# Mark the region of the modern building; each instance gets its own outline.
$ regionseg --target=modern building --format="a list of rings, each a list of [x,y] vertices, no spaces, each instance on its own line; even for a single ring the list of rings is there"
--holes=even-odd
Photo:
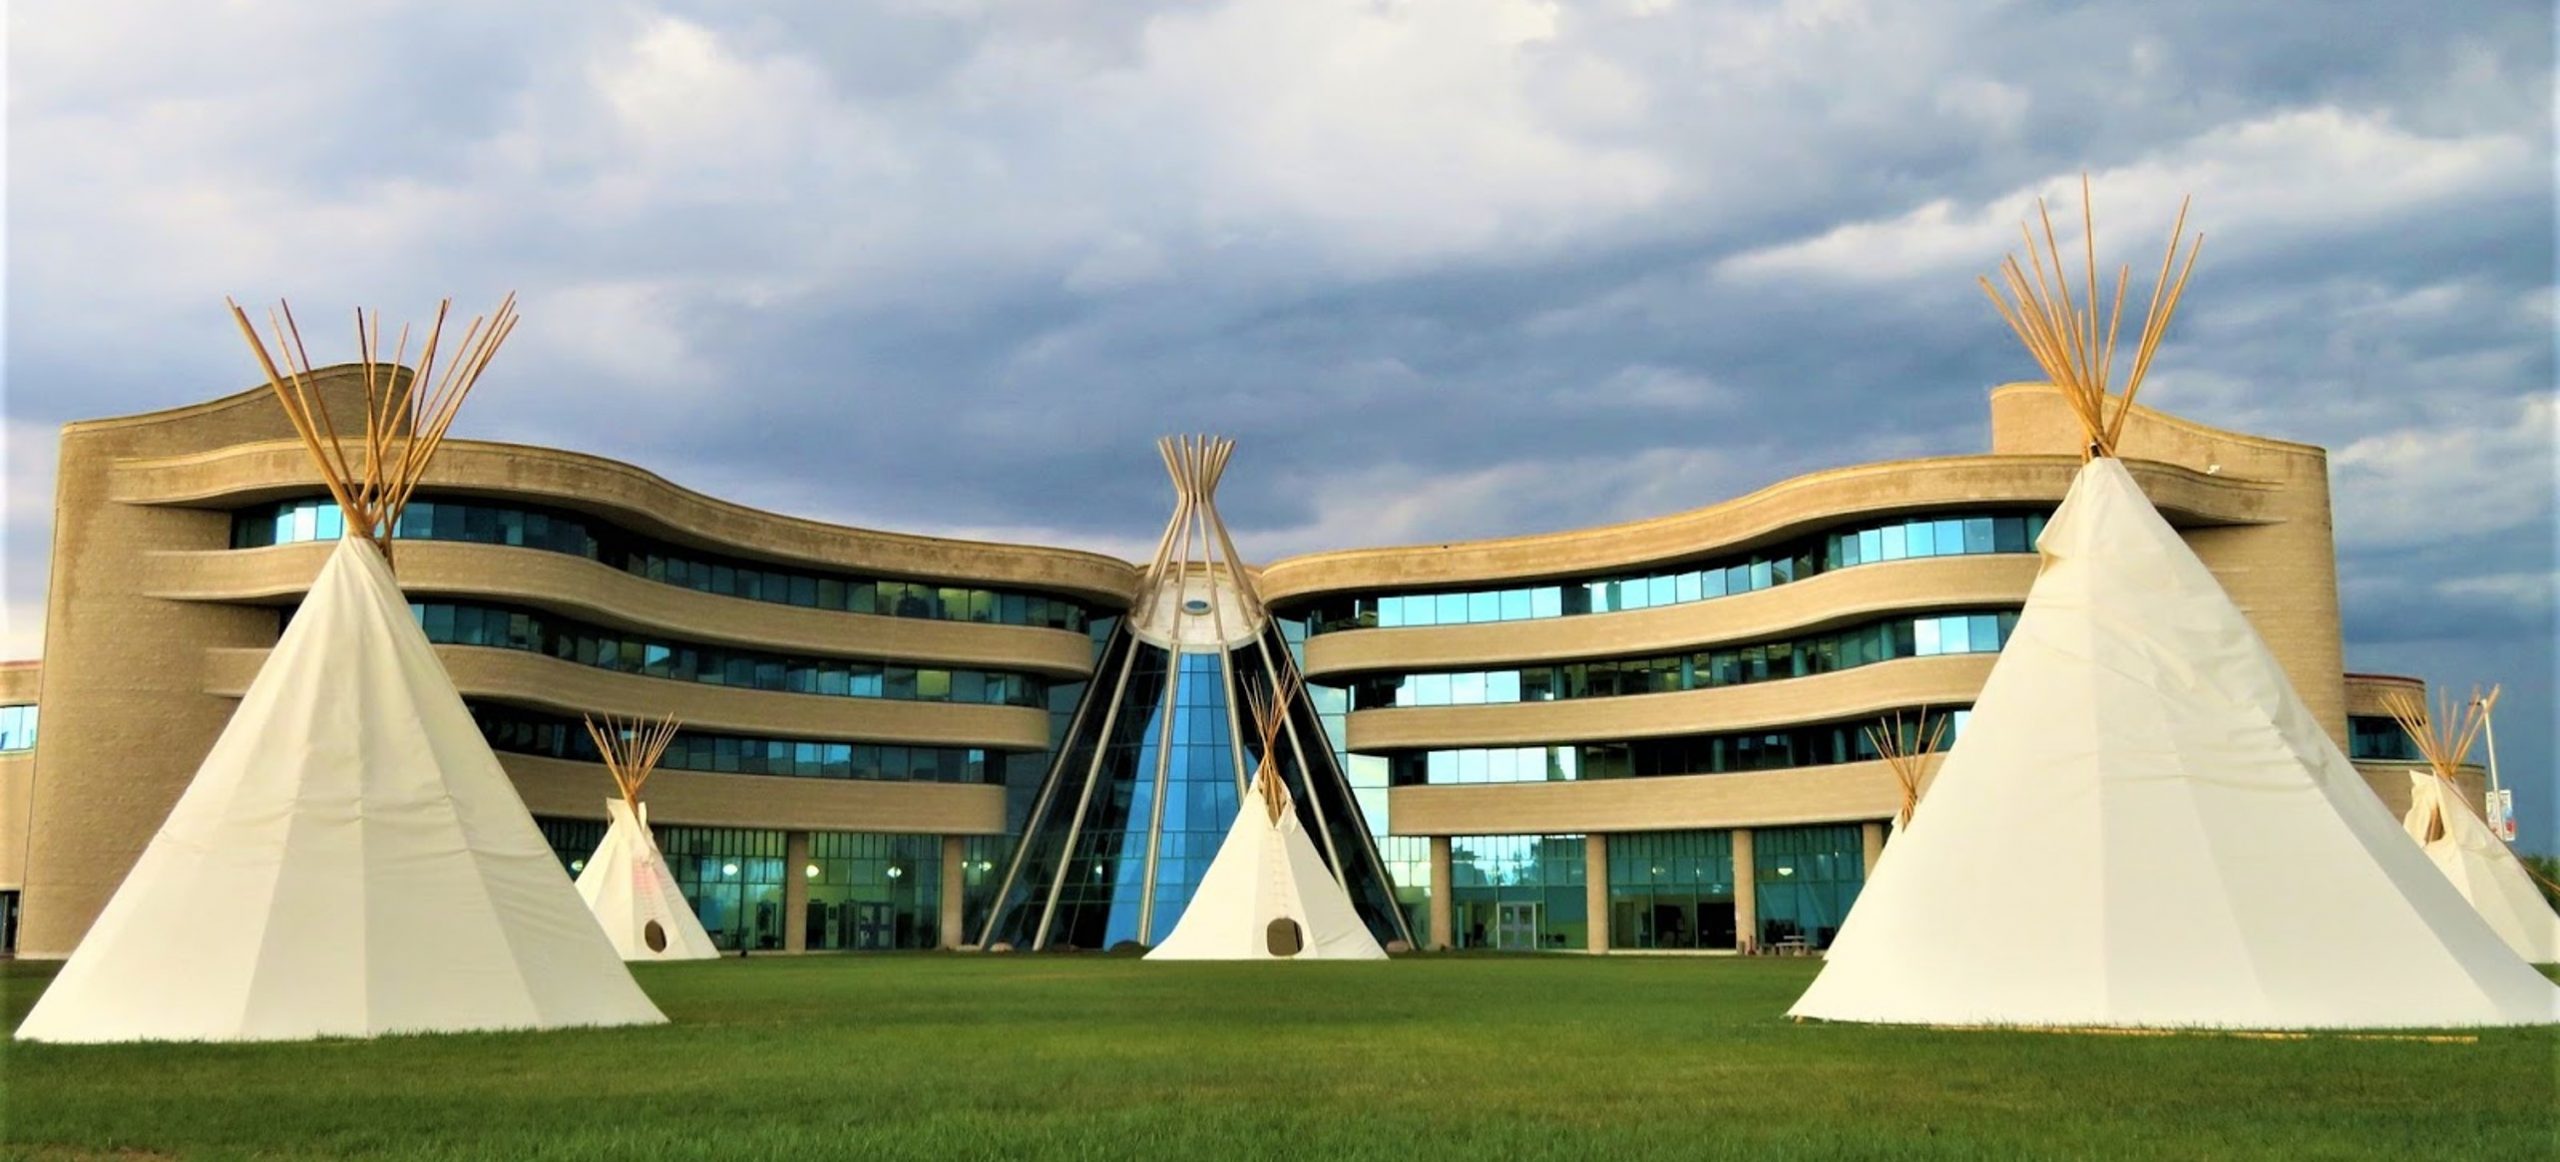
[[[1851,466],[1795,478],[1725,502],[1650,520],[1497,540],[1317,553],[1264,564],[1256,587],[1301,671],[1417,944],[1601,951],[1821,945],[1846,912],[1880,847],[1900,790],[1861,734],[1881,717],[1964,716],[2036,574],[2033,538],[2078,467],[2077,426],[2049,387],[2015,384],[1990,393],[1990,452]],[[962,541],[822,524],[720,502],[616,461],[548,448],[450,440],[397,532],[396,569],[417,616],[566,865],[576,867],[601,837],[611,784],[577,724],[582,712],[681,716],[687,725],[650,786],[652,822],[683,887],[722,946],[795,951],[961,946],[984,938],[996,888],[1111,631],[1140,593],[1143,565],[1070,549]],[[264,387],[185,408],[66,425],[61,443],[44,661],[0,667],[0,932],[28,957],[67,955],[183,789],[341,530],[340,518]],[[2325,453],[2141,410],[2123,448],[2138,480],[2246,611],[2309,704],[2395,811],[2416,753],[2380,701],[2414,679],[2344,674]],[[322,372],[328,392],[354,390],[343,367]]]

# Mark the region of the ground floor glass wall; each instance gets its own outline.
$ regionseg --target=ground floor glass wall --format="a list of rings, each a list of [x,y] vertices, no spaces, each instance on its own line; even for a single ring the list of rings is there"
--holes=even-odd
[[[662,855],[685,897],[690,900],[715,945],[723,949],[780,950],[784,943],[784,905],[783,882],[787,840],[784,831],[664,826],[655,828]]]
[[[1588,913],[1584,837],[1577,835],[1554,836],[1463,836],[1450,840],[1452,937],[1455,947],[1518,951],[1583,949],[1587,947]]]
[[[1862,827],[1848,825],[1753,829],[1755,895],[1760,947],[1767,948],[1799,938],[1815,949],[1827,948],[1864,884],[1864,863]]]
[[[1605,841],[1609,867],[1610,947],[1620,949],[1732,949],[1736,947],[1736,906],[1731,832],[1722,830],[1612,834]]]
[[[941,884],[941,839],[936,835],[818,832],[810,836],[809,857],[801,871],[808,887],[803,919],[805,946],[810,951],[843,950],[868,951],[935,948],[939,943]]]

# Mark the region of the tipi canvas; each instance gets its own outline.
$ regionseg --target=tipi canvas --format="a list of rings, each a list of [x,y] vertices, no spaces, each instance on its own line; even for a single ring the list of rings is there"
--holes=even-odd
[[[2465,802],[2455,780],[2499,693],[2493,689],[2485,699],[2474,695],[2463,714],[2455,715],[2449,697],[2440,700],[2439,712],[2430,717],[2422,699],[2400,694],[2388,699],[2389,709],[2422,752],[2430,769],[2411,771],[2411,806],[2403,820],[2404,829],[2506,944],[2524,959],[2537,963],[2560,963],[2560,919],[2510,849]]]
[[[2041,255],[2032,283],[2012,260],[2006,270],[2019,307],[2002,309],[2081,419],[2089,453],[2037,546],[2044,560],[2015,629],[1929,789],[1927,826],[1906,829],[1888,846],[1793,1016],[1847,1021],[1964,1025],[2278,1028],[2515,1025],[2560,1021],[2560,991],[2507,949],[2405,837],[2302,701],[2250,623],[2114,456],[2132,398],[2179,295],[2163,274],[2121,402],[2107,392],[2113,330],[2092,291],[2085,307],[2073,304],[2049,226],[2046,241],[2062,291],[2051,292]]]
[[[2446,781],[2426,771],[2411,771],[2411,810],[2402,823],[2410,835],[2421,843],[2428,857],[2518,956],[2537,964],[2560,963],[2560,912],[2555,912],[2516,856]],[[2427,838],[2429,814],[2440,817],[2435,839]]]
[[[2113,457],[2086,465],[2039,542],[2045,562],[2014,632],[1929,790],[1927,824],[1897,834],[1838,934],[1819,977],[1790,1012],[1796,1016],[1889,1023],[2280,1028],[2460,1026],[2560,1021],[2560,992],[2508,951],[2410,844],[2305,706],[2238,609]]]
[[[663,1022],[586,911],[454,689],[372,542],[351,535],[340,543],[169,818],[16,1034],[35,1041],[272,1040],[410,1032]]]
[[[577,890],[624,960],[669,960],[717,958],[719,951],[680,891],[650,831],[640,791],[678,728],[673,716],[653,723],[618,723],[609,718],[603,727],[590,718],[586,725],[621,793],[607,801],[609,829],[576,880]]]
[[[1286,789],[1271,759],[1280,717],[1265,712],[1262,753],[1266,756],[1247,794],[1246,801],[1173,931],[1145,957],[1151,960],[1380,959],[1387,957],[1302,829]]]

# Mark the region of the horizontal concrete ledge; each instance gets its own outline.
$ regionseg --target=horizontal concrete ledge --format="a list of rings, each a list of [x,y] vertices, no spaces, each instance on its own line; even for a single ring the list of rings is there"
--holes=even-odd
[[[951,539],[843,526],[770,513],[705,496],[625,463],[563,450],[524,445],[455,440],[444,444],[421,485],[425,491],[519,500],[592,514],[627,530],[718,553],[860,574],[1060,593],[1114,609],[1126,607],[1138,584],[1139,567],[1109,556],[1067,549]],[[114,467],[109,486],[110,498],[125,503],[198,507],[227,507],[324,491],[300,443],[292,441],[262,441],[180,456],[125,461]]]
[[[1496,588],[1562,578],[1644,570],[1772,543],[1850,521],[1967,506],[2002,507],[2058,503],[2081,464],[2075,455],[1983,455],[1875,463],[1812,473],[1712,506],[1648,520],[1503,539],[1316,553],[1274,562],[1260,574],[1263,597],[1276,605],[1328,593],[1412,589]],[[2275,520],[2270,504],[2282,486],[2153,462],[2128,462],[2135,477],[2171,523],[2193,526],[2261,524]]]
[[[1826,674],[1690,691],[1490,705],[1395,708],[1351,712],[1346,722],[1348,749],[1365,752],[1461,747],[1546,745],[1766,729],[1813,723],[1866,719],[1898,709],[1970,706],[1998,655],[1975,654],[1901,659]]]
[[[1720,646],[1784,639],[1889,614],[2021,605],[2038,572],[2041,560],[2031,553],[1905,560],[1850,567],[1760,591],[1644,610],[1465,625],[1336,631],[1310,637],[1305,650],[1307,676],[1323,680],[1369,672],[1486,669],[1500,664],[1673,654]]]
[[[723,774],[669,770],[652,776],[644,794],[652,824],[952,835],[997,835],[1003,833],[1004,793],[1001,786],[892,782]],[[530,811],[540,815],[599,820],[606,818],[605,801],[617,793],[603,766],[527,755],[501,754],[500,759]]]
[[[1391,832],[1396,835],[1443,836],[1630,832],[1836,823],[1890,818],[1902,804],[1898,781],[1882,761],[1772,771],[1561,782],[1399,787],[1389,790]]]
[[[490,647],[438,646],[437,651],[457,689],[468,699],[500,702],[571,716],[589,712],[652,716],[676,713],[686,726],[700,730],[762,736],[1034,751],[1048,748],[1048,712],[1037,708],[898,701],[751,690],[615,673],[539,655]],[[229,697],[242,696],[270,651],[265,649],[208,649],[206,692]]]
[[[723,644],[778,652],[925,665],[1001,669],[1075,681],[1090,677],[1092,646],[1087,635],[1057,629],[827,611],[706,593],[648,580],[588,559],[535,549],[454,542],[416,541],[398,543],[393,560],[402,589],[413,598],[466,597],[538,607],[598,625],[705,644]],[[294,544],[242,550],[153,551],[143,554],[140,590],[151,596],[182,601],[281,604],[300,598],[333,549],[330,544]]]

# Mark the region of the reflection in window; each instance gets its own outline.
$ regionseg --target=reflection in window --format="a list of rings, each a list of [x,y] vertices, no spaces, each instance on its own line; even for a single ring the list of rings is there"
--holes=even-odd
[[[38,707],[31,704],[0,706],[0,752],[29,750],[35,747],[37,739]]]
[[[658,766],[666,770],[880,781],[920,781],[974,784],[996,782],[1004,775],[1006,752],[981,749],[764,738],[698,731],[680,729]],[[582,722],[571,718],[507,706],[472,704],[475,720],[494,750],[591,763],[602,762]]]
[[[783,947],[785,835],[784,831],[697,827],[652,826],[662,854],[683,895],[692,904],[716,947],[724,949],[778,950]]]
[[[1294,612],[1313,632],[1493,622],[1636,610],[1717,598],[1785,584],[1834,569],[1893,560],[1958,555],[2030,552],[2048,517],[2043,511],[1934,516],[1828,532],[1756,552],[1713,559],[1671,572],[1462,593],[1348,595],[1321,599]]]
[[[835,659],[814,659],[638,638],[625,631],[600,628],[528,609],[479,603],[412,602],[412,612],[431,643],[509,648],[618,672],[683,681],[786,692],[923,701],[965,701],[984,704],[1037,707],[1047,703],[1046,681],[1019,673],[930,669]]]
[[[1694,690],[1818,674],[1902,658],[1999,651],[2018,620],[2016,609],[1883,620],[1815,637],[1654,658],[1602,660],[1488,672],[1367,676],[1352,681],[1352,709],[1515,703]]]
[[[2349,732],[2348,756],[2351,760],[2386,762],[2423,762],[2424,758],[2416,743],[2394,717],[2387,716],[2350,715],[2348,720]]]
[[[940,943],[941,839],[932,835],[817,832],[810,836],[809,859],[800,870],[808,885],[803,921],[806,949],[866,951],[935,948]]]
[[[1720,829],[1616,834],[1607,837],[1605,849],[1609,867],[1610,947],[1626,949],[1733,949],[1738,945],[1731,832]]]
[[[1520,747],[1469,748],[1400,752],[1386,757],[1392,786],[1561,781],[1742,772],[1869,761],[1879,758],[1864,731],[1877,720],[1873,718],[1765,731],[1719,733],[1637,740]],[[1945,743],[1951,746],[1969,718],[1969,709],[1929,710],[1928,721],[1947,720]],[[1920,711],[1908,707],[1900,713],[1917,723]]]
[[[1814,949],[1828,948],[1864,883],[1863,830],[1857,825],[1753,829],[1755,910],[1759,921],[1759,944],[1764,948],[1786,940],[1802,939]]]
[[[649,580],[758,601],[876,615],[1038,626],[1083,632],[1092,616],[1088,606],[1061,596],[820,573],[714,555],[633,534],[585,515],[523,505],[495,505],[483,502],[425,499],[410,503],[394,533],[395,539],[443,540],[533,548],[591,559]],[[232,548],[243,548],[338,539],[344,532],[344,521],[333,500],[305,499],[256,506],[233,513]]]
[[[1588,909],[1584,836],[1579,835],[1467,836],[1451,838],[1451,936],[1455,947],[1519,951],[1581,950],[1587,947]]]

